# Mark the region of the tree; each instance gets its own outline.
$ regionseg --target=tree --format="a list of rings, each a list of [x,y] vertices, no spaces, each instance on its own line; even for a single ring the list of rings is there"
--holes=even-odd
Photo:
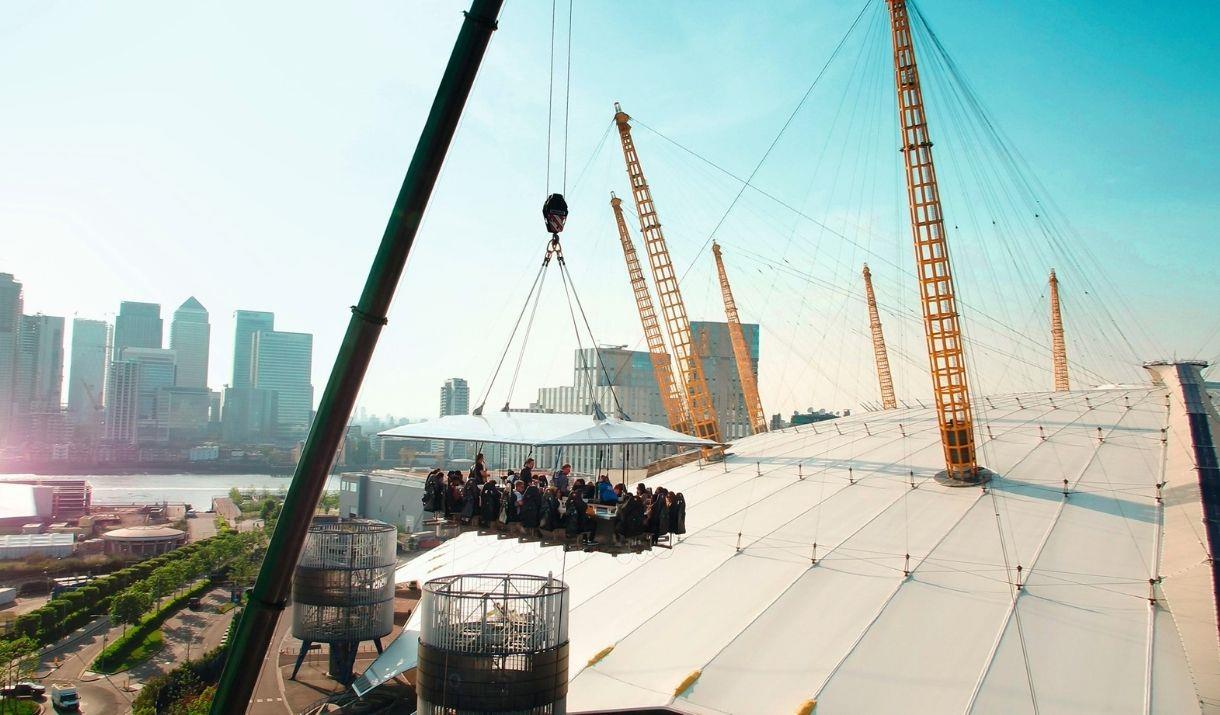
[[[149,611],[152,604],[152,596],[147,592],[135,589],[126,589],[115,596],[111,601],[110,616],[112,622],[124,624],[124,635],[126,632],[126,626],[137,624],[143,615]]]
[[[37,660],[35,654],[37,650],[37,644],[28,637],[23,637],[13,640],[0,642],[0,664],[3,668],[2,678],[4,686],[8,686],[32,676],[36,668]]]

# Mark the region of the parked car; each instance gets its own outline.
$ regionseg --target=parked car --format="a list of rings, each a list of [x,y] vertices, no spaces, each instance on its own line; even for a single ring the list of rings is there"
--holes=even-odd
[[[0,688],[0,696],[6,697],[23,698],[40,698],[45,694],[46,688],[40,684],[26,681]]]

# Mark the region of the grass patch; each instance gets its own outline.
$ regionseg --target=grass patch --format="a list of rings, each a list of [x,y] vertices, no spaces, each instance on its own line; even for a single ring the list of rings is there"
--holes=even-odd
[[[123,654],[105,663],[105,669],[100,664],[102,660],[99,656],[93,667],[95,672],[106,674],[113,674],[127,670],[136,665],[145,661],[164,646],[162,631],[158,629],[147,633],[140,640],[136,642]]]
[[[0,700],[0,714],[5,715],[34,715],[39,712],[39,705],[37,702],[25,699],[18,699],[6,698]]]

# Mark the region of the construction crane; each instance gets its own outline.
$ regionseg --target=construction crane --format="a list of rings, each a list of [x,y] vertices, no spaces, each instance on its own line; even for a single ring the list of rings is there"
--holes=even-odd
[[[619,131],[634,203],[657,291],[663,317],[679,376],[687,398],[687,404],[695,437],[721,442],[721,436],[717,417],[700,361],[694,353],[689,319],[680,292],[678,278],[671,261],[651,193],[643,172],[632,138],[629,117],[616,101],[614,119]]]
[[[1052,353],[1053,363],[1054,391],[1069,391],[1069,379],[1064,334],[1058,288],[1058,281],[1054,270],[1052,268],[1049,278],[1049,289],[1051,317]]]
[[[911,223],[915,247],[923,315],[940,433],[946,466],[945,476],[952,483],[978,483],[983,477],[977,463],[973,419],[962,340],[938,187],[906,0],[887,0],[889,5],[897,105],[902,135],[901,152],[904,158]]]
[[[751,356],[747,347],[737,308],[726,273],[719,244],[713,241],[712,249],[716,264],[724,303],[729,333],[752,435],[767,432],[767,420],[761,402]]]
[[[673,378],[670,355],[667,351],[648,287],[622,212],[621,201],[612,191],[610,203],[613,210],[626,263],[660,393],[662,403],[671,429],[693,435],[693,428],[687,416],[682,396]]]
[[[871,274],[868,265],[863,264],[863,274],[874,354],[881,395],[881,406],[883,410],[897,409],[897,404],[888,357],[871,278]]]

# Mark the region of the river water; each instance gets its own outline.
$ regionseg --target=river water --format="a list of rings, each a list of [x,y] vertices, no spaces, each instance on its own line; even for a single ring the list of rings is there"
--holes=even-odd
[[[189,504],[196,510],[210,509],[212,497],[227,496],[231,488],[236,487],[243,491],[283,492],[288,486],[292,477],[260,474],[222,475],[205,474],[113,475],[82,475],[58,476],[9,474],[0,476],[0,482],[35,478],[52,480],[57,479],[73,480],[86,479],[92,486],[92,499],[95,504],[142,504],[164,502]],[[327,480],[326,491],[338,491],[339,477],[331,476]]]

